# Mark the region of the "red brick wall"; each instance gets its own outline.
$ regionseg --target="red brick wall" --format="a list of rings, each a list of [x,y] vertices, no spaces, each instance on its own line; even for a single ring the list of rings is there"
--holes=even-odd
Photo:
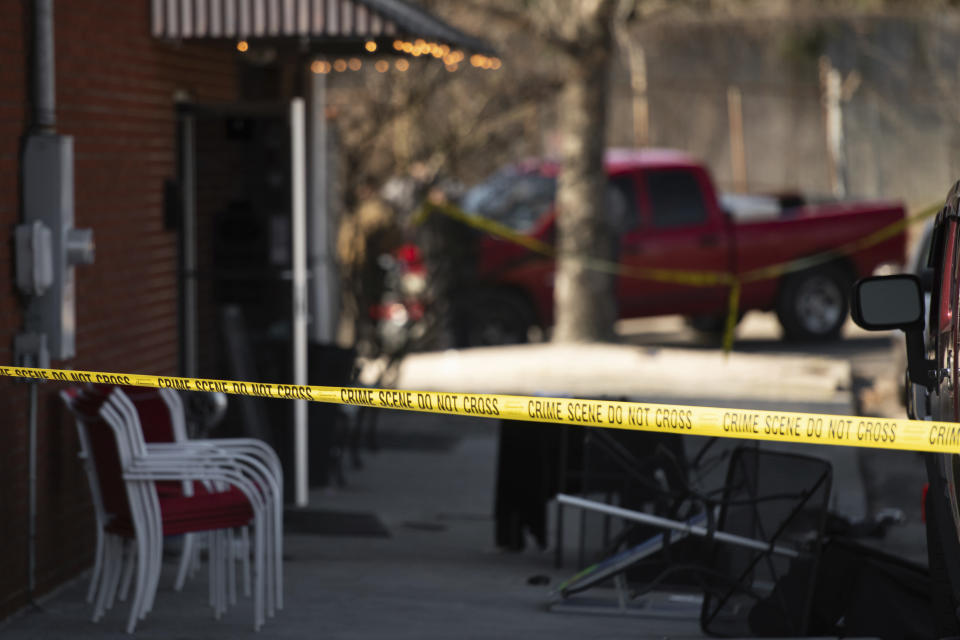
[[[229,44],[175,45],[154,41],[149,35],[148,1],[73,0],[55,3],[57,131],[74,137],[76,226],[94,228],[97,250],[95,264],[77,269],[77,356],[65,365],[81,369],[174,374],[177,364],[177,234],[163,228],[163,181],[176,175],[176,126],[173,94],[180,89],[199,102],[228,102],[236,99],[236,54]],[[37,583],[41,594],[90,565],[95,531],[86,482],[77,458],[76,430],[56,398],[57,384],[42,385],[40,398]],[[0,0],[0,175],[0,343],[0,364],[13,364],[12,341],[22,322],[20,303],[12,282],[11,229],[19,220],[19,147],[27,125],[26,62],[30,38],[24,36],[23,0]],[[0,606],[0,619],[23,605],[27,598],[27,386],[0,378]]]
[[[0,13],[5,17],[0,23],[0,254],[3,258],[0,262],[0,362],[12,363],[12,339],[22,322],[14,286],[10,230],[19,219],[19,149],[25,115],[26,65],[23,12],[23,3],[18,0],[0,0]],[[0,378],[0,415],[4,416],[0,434],[0,552],[0,616],[21,603],[26,584],[27,471],[26,388]]]

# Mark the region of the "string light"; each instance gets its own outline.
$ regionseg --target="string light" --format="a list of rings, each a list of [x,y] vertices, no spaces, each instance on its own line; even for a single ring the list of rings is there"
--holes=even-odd
[[[249,47],[249,43],[244,40],[242,40],[237,43],[236,47],[239,52],[244,52],[248,51]]]
[[[316,74],[325,74],[331,72],[331,66],[329,62],[320,60],[315,60],[311,65],[311,71]]]
[[[427,41],[422,38],[409,41],[398,38],[391,42],[394,50],[414,57],[418,57],[426,55],[441,59],[448,71],[455,71],[459,69],[460,63],[467,59],[466,54],[461,50],[452,49],[448,44]],[[499,69],[503,65],[499,58],[486,56],[482,54],[472,54],[469,58],[470,64],[474,67],[484,69]],[[344,71],[348,68],[355,71],[360,70],[363,62],[358,58],[352,58],[348,61],[340,59],[334,62],[331,68],[337,71]],[[378,60],[374,65],[377,71],[383,73],[390,69],[390,62],[383,60]],[[375,40],[367,40],[364,44],[365,50],[370,53],[378,52],[379,46]],[[395,62],[395,69],[402,71],[409,69],[409,61],[402,59]]]

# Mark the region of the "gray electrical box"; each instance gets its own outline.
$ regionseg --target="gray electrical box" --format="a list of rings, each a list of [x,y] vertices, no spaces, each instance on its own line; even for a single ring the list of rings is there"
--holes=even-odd
[[[17,243],[17,252],[28,250],[34,252],[49,250],[49,259],[39,255],[17,256],[18,265],[37,267],[42,271],[48,263],[52,268],[52,278],[22,276],[24,282],[50,284],[45,287],[35,287],[33,291],[25,291],[30,297],[27,313],[27,322],[31,331],[46,334],[50,357],[59,360],[71,358],[75,355],[76,321],[74,265],[93,263],[94,247],[92,230],[73,229],[74,217],[73,137],[38,133],[27,138],[23,159],[23,189],[24,223],[42,235],[49,232],[49,241],[36,242],[32,236]]]

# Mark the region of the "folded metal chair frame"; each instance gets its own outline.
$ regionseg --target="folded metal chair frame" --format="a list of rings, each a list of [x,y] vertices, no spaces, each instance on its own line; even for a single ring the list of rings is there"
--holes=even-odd
[[[135,587],[127,628],[128,633],[152,608],[160,576],[164,536],[208,532],[211,600],[217,618],[236,598],[233,529],[242,527],[243,540],[248,540],[246,525],[253,524],[253,575],[254,627],[259,630],[266,618],[283,606],[282,579],[282,470],[274,451],[262,441],[251,439],[196,440],[149,444],[145,442],[137,405],[118,387],[107,393],[101,388],[93,387],[61,391],[61,396],[75,416],[98,526],[96,558],[87,600],[96,596],[93,619],[98,620],[119,595],[123,597],[132,581]],[[161,396],[177,432],[184,433],[182,405],[174,391],[164,390]],[[187,537],[176,584],[180,587],[193,553]],[[169,492],[170,485],[183,487],[180,491]],[[158,482],[166,486],[167,491],[158,492]]]
[[[723,499],[718,502],[703,501],[707,508],[685,522],[565,494],[557,494],[558,503],[670,531],[674,534],[669,537],[660,534],[585,569],[561,584],[555,593],[564,598],[613,578],[618,594],[620,610],[625,610],[627,597],[623,571],[685,536],[705,537],[723,545],[714,546],[713,562],[724,569],[711,572],[711,567],[703,567],[713,583],[706,585],[701,613],[701,627],[711,635],[727,635],[727,616],[741,616],[736,599],[742,596],[753,602],[768,602],[767,615],[780,616],[781,626],[791,634],[804,635],[807,626],[816,566],[833,472],[828,462],[809,456],[739,447],[733,452],[723,491]],[[790,602],[786,587],[779,587],[794,561],[804,561],[811,570],[809,574],[798,573],[794,589],[802,596],[802,602]],[[753,589],[754,574],[762,565],[769,582],[769,595]],[[765,486],[770,473],[791,474],[795,474],[776,487]],[[719,554],[721,548],[738,548],[746,551],[735,556],[729,550]],[[731,532],[729,520],[738,519],[735,533]],[[775,509],[765,518],[761,512],[765,508]],[[777,566],[772,559],[777,557],[785,560]]]

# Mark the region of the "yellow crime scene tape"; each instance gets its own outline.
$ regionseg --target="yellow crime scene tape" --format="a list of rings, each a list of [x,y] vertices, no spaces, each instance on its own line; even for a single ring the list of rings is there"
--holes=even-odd
[[[830,262],[838,258],[873,246],[900,234],[907,228],[939,212],[944,205],[941,200],[856,240],[827,251],[747,271],[742,273],[636,267],[598,258],[577,257],[587,268],[620,276],[696,287],[711,286],[726,286],[730,288],[727,307],[727,315],[722,342],[724,353],[732,351],[734,332],[739,312],[740,293],[743,284],[770,279]],[[554,247],[535,238],[525,235],[491,219],[468,213],[453,204],[425,201],[412,220],[413,225],[423,224],[431,214],[438,213],[472,227],[550,258],[560,257]]]
[[[960,454],[960,423],[940,422],[759,410],[719,408],[606,400],[370,388],[294,385],[43,368],[0,367],[0,376],[37,380],[160,388],[318,402],[443,414],[698,436],[861,447],[953,454]]]

